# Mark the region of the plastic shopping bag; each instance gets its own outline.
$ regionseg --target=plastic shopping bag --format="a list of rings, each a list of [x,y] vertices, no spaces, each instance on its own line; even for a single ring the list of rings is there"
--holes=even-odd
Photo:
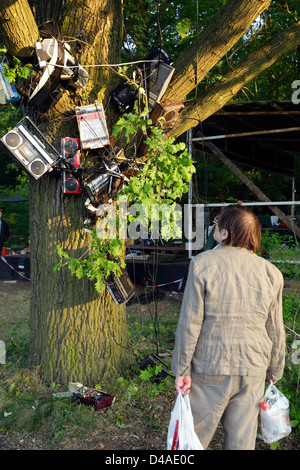
[[[289,435],[291,431],[291,428],[289,414],[289,400],[278,390],[276,386],[271,383],[266,390],[263,400],[261,403],[260,414],[260,422],[262,434],[262,437],[265,443],[271,443],[279,440]]]
[[[197,436],[194,429],[194,423],[188,395],[182,395],[180,392],[177,396],[175,404],[171,414],[171,418],[169,424],[167,440],[167,450],[204,450],[202,445]]]

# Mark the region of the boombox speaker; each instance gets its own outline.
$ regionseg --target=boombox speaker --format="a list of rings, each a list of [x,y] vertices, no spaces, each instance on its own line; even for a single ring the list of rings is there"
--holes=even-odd
[[[37,180],[38,179],[53,168],[60,156],[56,150],[28,117],[25,117],[10,131],[1,138],[1,142],[9,152],[12,157],[27,173],[30,176]]]
[[[69,163],[68,167],[73,167],[75,171],[80,165],[80,142],[79,138],[71,138],[67,137],[61,139],[61,149],[63,158]],[[80,181],[72,171],[67,171],[66,167],[63,163],[64,170],[63,168],[62,176],[63,194],[80,194],[81,188]]]

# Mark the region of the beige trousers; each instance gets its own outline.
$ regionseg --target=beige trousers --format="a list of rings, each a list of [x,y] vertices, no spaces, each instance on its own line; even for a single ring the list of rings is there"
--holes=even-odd
[[[233,376],[217,376],[191,373],[192,382],[190,396],[190,401],[194,419],[195,430],[204,448],[207,448],[221,420],[224,430],[224,446],[225,450],[254,450],[257,432],[258,423],[259,405],[263,398],[265,386],[265,377]]]

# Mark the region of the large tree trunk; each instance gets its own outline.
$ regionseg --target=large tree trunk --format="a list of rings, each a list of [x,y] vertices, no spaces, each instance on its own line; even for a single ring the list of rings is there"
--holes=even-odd
[[[86,200],[79,195],[63,195],[61,188],[61,175],[50,172],[39,180],[30,182],[31,272],[32,303],[31,308],[31,358],[33,363],[40,365],[40,369],[46,381],[66,384],[70,381],[78,381],[90,386],[102,381],[106,375],[123,372],[128,360],[126,348],[128,343],[125,308],[116,306],[107,290],[101,295],[97,294],[94,286],[85,278],[80,280],[70,274],[67,268],[54,273],[53,269],[59,260],[56,249],[57,244],[72,257],[78,258],[85,255],[89,249],[90,237],[83,229],[84,211],[82,203]],[[122,23],[121,1],[91,0],[82,1],[75,0],[62,3],[59,13],[63,20],[59,27],[66,40],[70,39],[72,46],[80,30],[84,29],[86,35],[84,48],[80,61],[83,65],[105,64],[120,61]],[[71,94],[65,92],[58,105],[39,121],[39,127],[59,151],[61,137],[78,137],[78,131],[74,111],[75,103]],[[106,68],[87,68],[90,75],[88,87],[80,93],[76,93],[76,104],[81,103],[105,102],[116,83],[117,76]],[[32,34],[32,12],[27,8],[21,23],[13,30],[7,28],[8,44],[16,44],[21,24],[23,43],[33,45],[39,38]],[[47,17],[47,13],[55,11],[55,0],[41,3],[40,20],[45,21],[53,18]],[[29,3],[23,1],[13,2],[16,9]],[[39,4],[36,8],[38,14]]]
[[[115,305],[107,291],[101,296],[96,293],[94,285],[85,279],[76,279],[66,267],[53,274],[54,265],[59,261],[55,245],[61,246],[72,257],[82,257],[88,248],[89,238],[82,228],[83,211],[80,202],[80,196],[62,196],[59,180],[51,175],[47,175],[39,183],[31,182],[30,220],[31,224],[31,283],[32,295],[31,318],[31,356],[34,363],[40,365],[43,374],[47,381],[66,384],[70,381],[78,381],[92,386],[102,381],[106,374],[120,373],[126,364],[124,354],[126,350],[117,345],[114,339],[125,348],[127,344],[127,334],[125,309]]]
[[[18,57],[28,57],[33,53],[34,47],[34,43],[38,40],[39,36],[38,28],[27,0],[21,0],[17,1],[11,0],[1,0],[0,9],[0,21],[1,29],[5,33],[1,35],[1,42],[3,41],[11,54]],[[19,26],[23,24],[27,24],[25,28]]]

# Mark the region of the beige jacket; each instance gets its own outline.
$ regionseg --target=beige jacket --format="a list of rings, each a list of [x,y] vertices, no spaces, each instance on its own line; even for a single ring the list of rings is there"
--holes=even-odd
[[[213,375],[239,375],[258,376],[265,373],[267,379],[280,379],[283,373],[285,358],[285,335],[282,314],[282,299],[283,277],[280,271],[268,261],[243,248],[221,246],[216,249],[201,253],[191,261],[177,331],[171,371],[177,376],[190,375],[191,371]]]

